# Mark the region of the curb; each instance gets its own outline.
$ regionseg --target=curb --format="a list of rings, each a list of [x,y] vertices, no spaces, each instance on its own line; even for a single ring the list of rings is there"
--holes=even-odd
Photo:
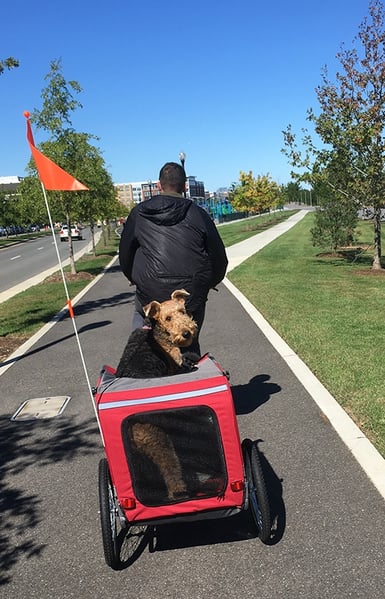
[[[300,383],[306,390],[328,420],[358,462],[383,498],[385,499],[385,460],[369,440],[335,399],[300,358],[278,334],[255,307],[226,277],[222,282],[240,303],[251,318],[292,371]]]

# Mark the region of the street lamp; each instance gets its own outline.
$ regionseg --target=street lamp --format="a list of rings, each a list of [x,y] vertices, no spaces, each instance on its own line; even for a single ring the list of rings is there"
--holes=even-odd
[[[149,197],[151,200],[152,196],[152,180],[150,180],[148,181],[149,191]]]
[[[180,152],[179,154],[179,158],[182,166],[184,168],[185,163],[186,155],[184,152]]]
[[[183,169],[185,170],[185,164],[186,154],[184,152],[180,152],[179,154],[179,158]],[[186,191],[185,189],[183,194],[186,199]]]

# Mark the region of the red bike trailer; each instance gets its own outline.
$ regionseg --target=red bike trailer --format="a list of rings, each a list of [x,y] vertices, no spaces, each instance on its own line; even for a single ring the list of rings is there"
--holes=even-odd
[[[94,397],[106,455],[99,463],[99,491],[101,526],[106,564],[115,569],[121,568],[148,526],[156,526],[164,523],[229,517],[243,510],[250,510],[261,541],[266,543],[272,532],[268,497],[256,442],[246,439],[241,444],[231,390],[227,376],[212,356],[206,354],[199,362],[195,370],[189,373],[159,378],[137,379],[115,377],[115,370],[108,366],[104,367],[99,378]]]

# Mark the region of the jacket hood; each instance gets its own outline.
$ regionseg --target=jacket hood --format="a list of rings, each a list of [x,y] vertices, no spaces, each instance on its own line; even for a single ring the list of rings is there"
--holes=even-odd
[[[191,201],[179,196],[159,195],[143,202],[138,205],[138,212],[142,217],[159,225],[170,226],[182,221],[185,217],[191,205]]]

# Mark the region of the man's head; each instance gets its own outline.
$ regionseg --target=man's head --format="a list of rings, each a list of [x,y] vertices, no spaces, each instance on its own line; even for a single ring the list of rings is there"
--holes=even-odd
[[[167,162],[161,169],[159,175],[159,182],[161,190],[166,193],[169,192],[179,193],[181,194],[185,191],[186,175],[185,171],[183,167],[177,163],[171,162]]]

